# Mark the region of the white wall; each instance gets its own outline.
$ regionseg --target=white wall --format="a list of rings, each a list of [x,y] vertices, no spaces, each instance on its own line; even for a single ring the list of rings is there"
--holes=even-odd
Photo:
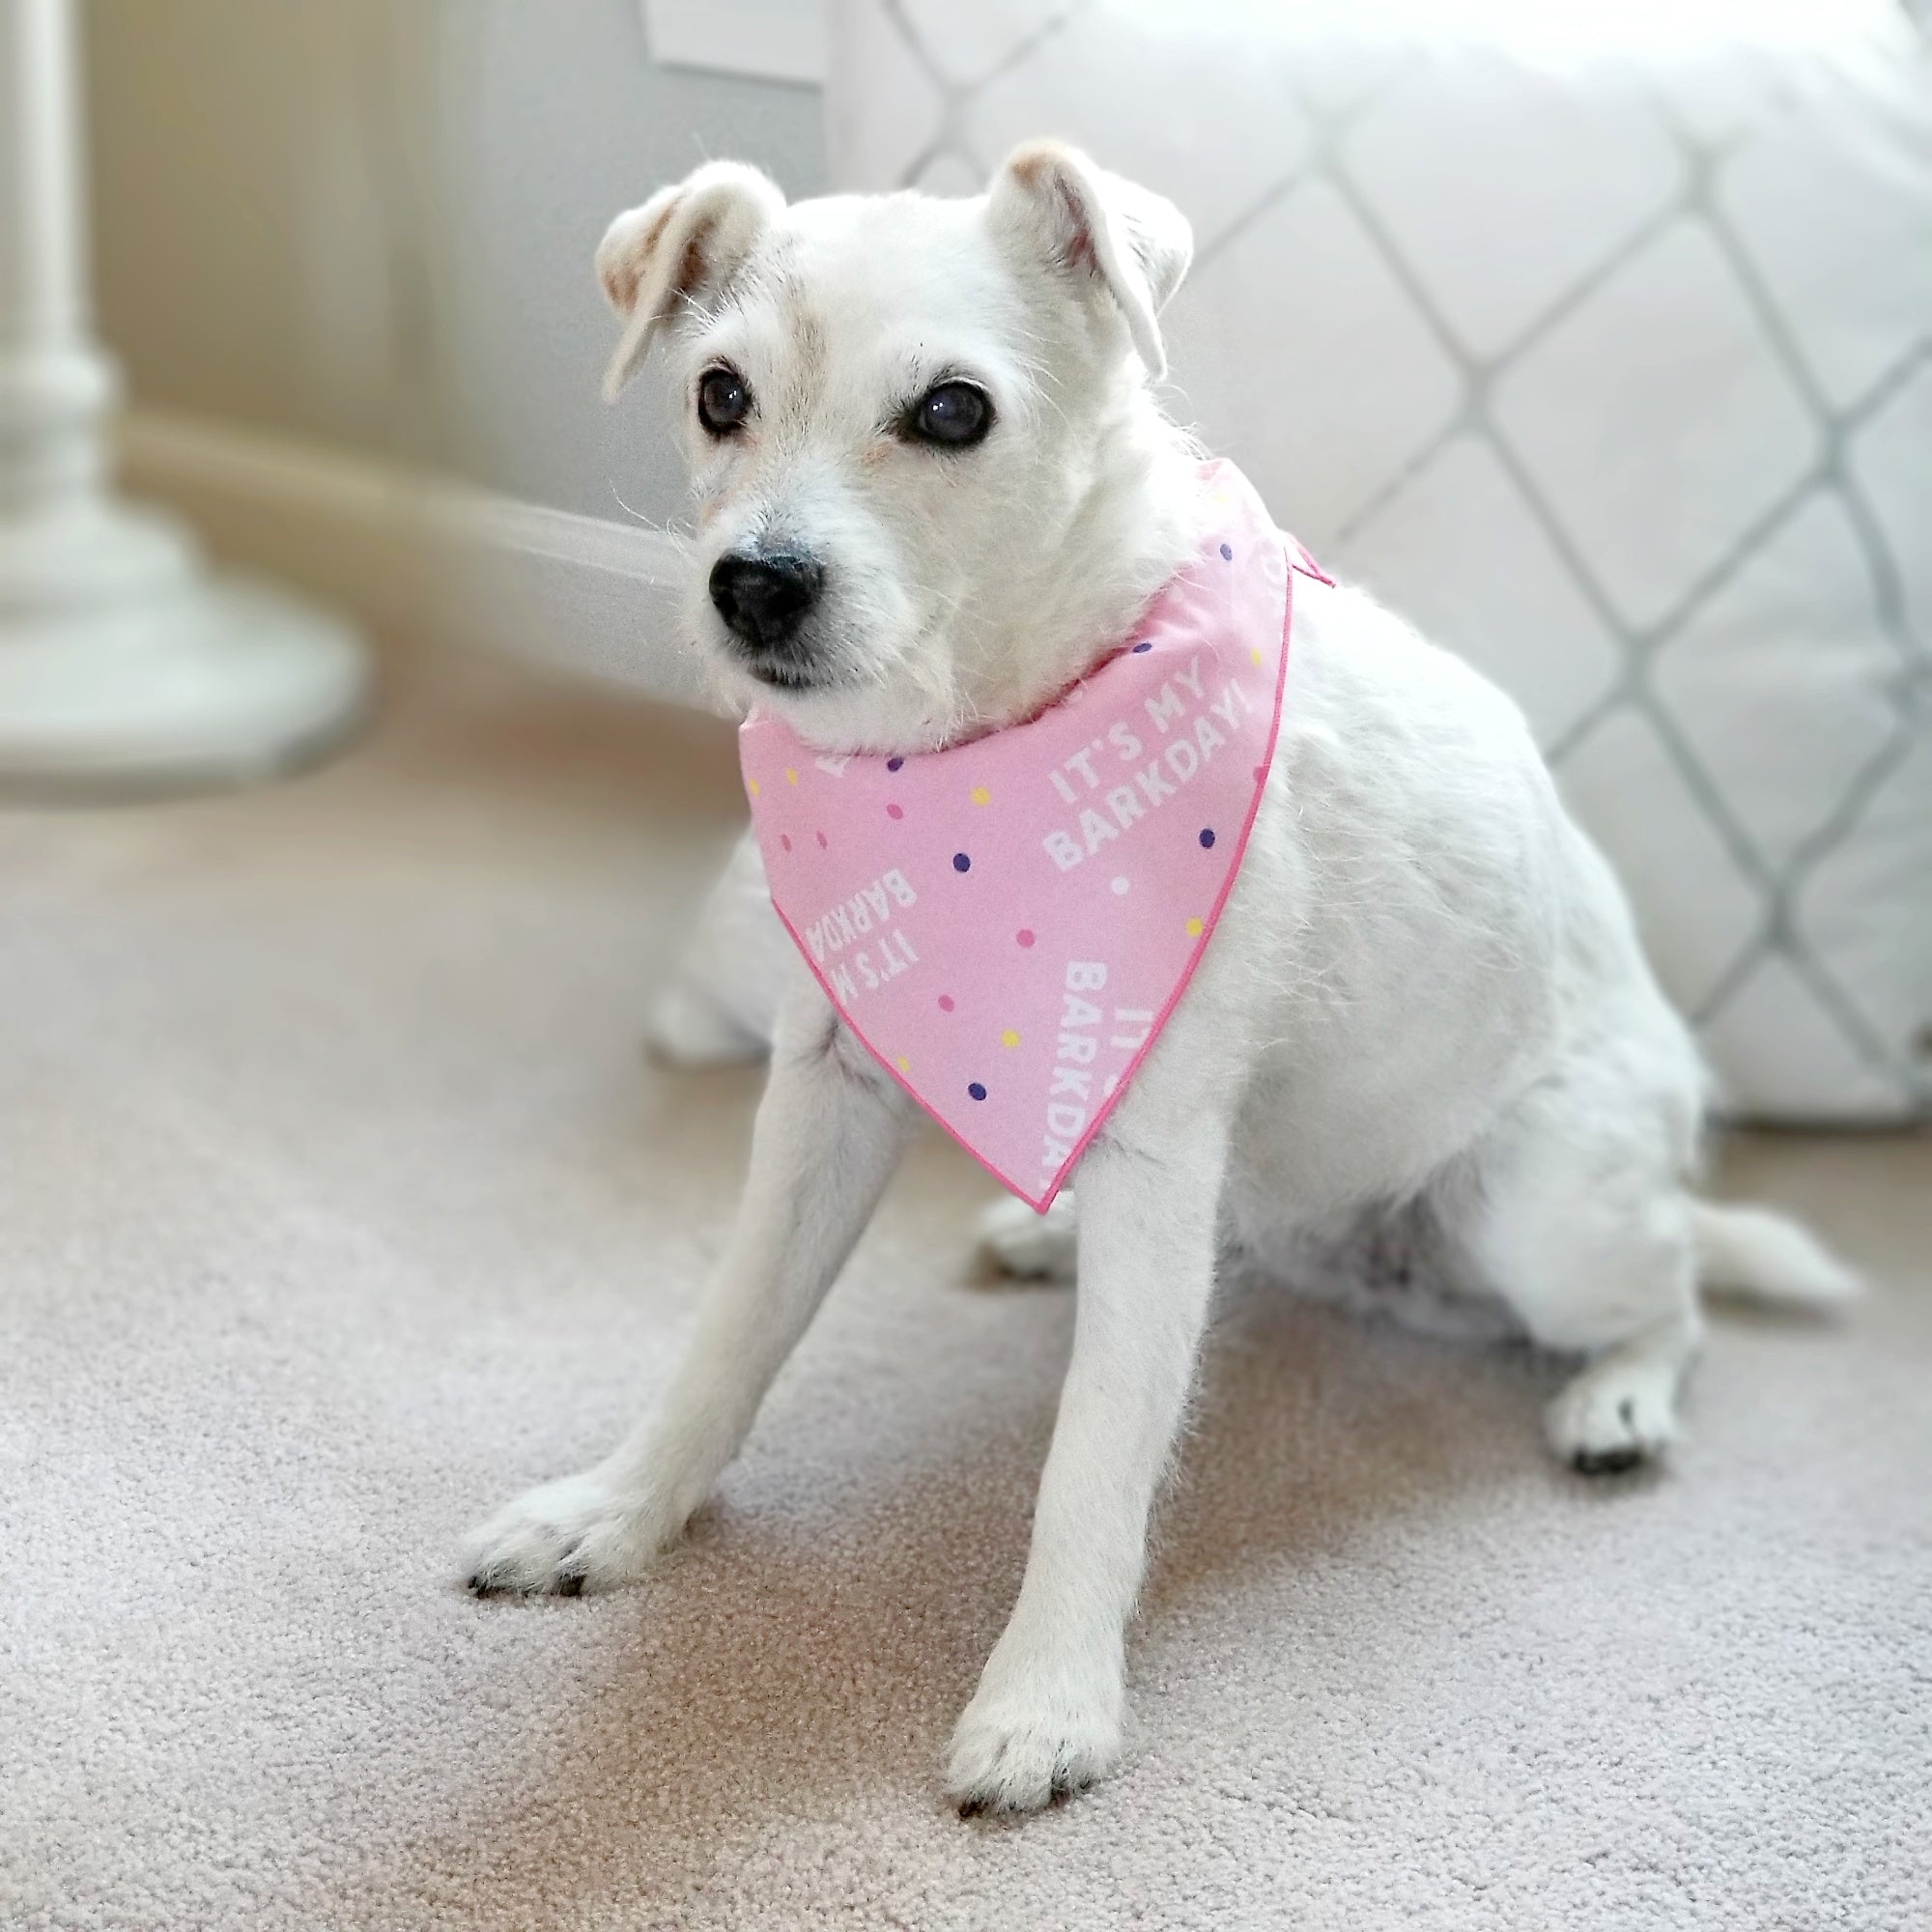
[[[102,332],[128,368],[138,402],[339,442],[358,451],[451,468],[481,485],[559,508],[621,518],[617,496],[651,519],[674,514],[679,489],[654,385],[606,412],[596,391],[613,328],[590,276],[590,253],[610,215],[709,156],[732,154],[760,163],[793,194],[819,190],[825,170],[817,93],[807,88],[665,69],[652,62],[635,0],[87,0],[97,271]]]

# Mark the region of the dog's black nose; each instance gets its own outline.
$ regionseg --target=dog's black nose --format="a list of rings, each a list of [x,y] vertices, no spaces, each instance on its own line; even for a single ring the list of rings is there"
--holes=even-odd
[[[814,558],[792,553],[726,554],[716,562],[708,580],[711,600],[728,628],[738,637],[760,649],[771,650],[789,642],[818,596],[824,582],[824,569]]]

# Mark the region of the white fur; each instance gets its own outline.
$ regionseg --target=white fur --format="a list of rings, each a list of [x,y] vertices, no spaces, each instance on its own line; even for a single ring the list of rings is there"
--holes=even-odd
[[[1671,1439],[1677,1383],[1698,1339],[1697,1262],[1787,1297],[1829,1298],[1841,1271],[1798,1231],[1699,1207],[1689,1194],[1704,1092],[1691,1041],[1652,980],[1616,880],[1563,810],[1518,710],[1499,692],[1356,590],[1302,582],[1285,720],[1257,826],[1219,928],[1188,993],[1080,1169],[1076,1334],[1017,1605],[953,1737],[948,1786],[965,1807],[1031,1808],[1105,1772],[1121,1749],[1124,1630],[1140,1584],[1150,1513],[1171,1453],[1221,1260],[1307,1280],[1313,1257],[1366,1254],[1379,1288],[1426,1268],[1452,1302],[1507,1314],[1540,1343],[1588,1359],[1548,1418],[1556,1451],[1585,1468],[1622,1467]],[[698,517],[692,626],[730,691],[779,706],[807,739],[832,750],[916,751],[1027,715],[1092,662],[1187,555],[1195,533],[1194,455],[1149,394],[1158,310],[1187,256],[1180,216],[1062,148],[1019,152],[980,201],[844,198],[782,209],[768,185],[715,167],[615,225],[602,259],[608,284],[664,314],[682,387],[727,359],[758,400],[744,433],[714,444],[692,427]],[[706,914],[707,945],[659,1017],[660,1036],[691,1054],[746,1042],[775,1008],[773,1061],[739,1222],[667,1401],[601,1465],[515,1501],[472,1540],[479,1589],[572,1590],[628,1581],[677,1537],[741,1443],[767,1387],[865,1227],[910,1128],[910,1104],[845,1030],[769,916],[749,846]],[[812,553],[828,573],[810,634],[817,689],[764,691],[743,670],[702,592],[714,557],[759,540]],[[999,413],[982,446],[952,453],[906,445],[886,427],[925,385],[951,374],[981,383]],[[1070,1208],[1022,1244],[1006,1215],[995,1243],[1042,1270],[1071,1260]],[[677,262],[659,260],[649,236],[676,237]]]
[[[1706,1289],[1717,1293],[1738,1293],[1758,1301],[1809,1310],[1826,1310],[1853,1299],[1861,1293],[1860,1279],[1800,1224],[1763,1208],[1692,1202],[1691,1212],[1699,1280]]]
[[[648,1027],[648,1042],[659,1057],[676,1066],[715,1065],[760,1058],[768,1051],[781,995],[795,960],[790,942],[774,917],[756,839],[742,838],[707,897],[681,963],[658,997]]]

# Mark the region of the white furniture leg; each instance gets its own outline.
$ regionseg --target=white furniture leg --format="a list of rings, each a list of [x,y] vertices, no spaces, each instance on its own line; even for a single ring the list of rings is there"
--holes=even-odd
[[[101,792],[236,782],[272,773],[311,754],[354,724],[368,692],[366,657],[348,626],[266,587],[211,581],[188,532],[171,520],[120,503],[110,493],[106,421],[118,396],[116,369],[91,339],[87,312],[74,21],[71,0],[0,0],[0,789]]]

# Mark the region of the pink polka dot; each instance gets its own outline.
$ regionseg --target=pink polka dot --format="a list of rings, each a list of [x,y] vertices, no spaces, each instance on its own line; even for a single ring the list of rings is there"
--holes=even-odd
[[[792,849],[792,842],[788,835],[781,834],[781,844],[783,849],[788,852]]]
[[[1030,929],[1021,929],[1016,935],[1017,944],[1024,948],[1031,948],[1036,942],[1036,934]]]
[[[821,848],[826,848],[828,844],[827,837],[821,830],[816,834],[817,841]]]
[[[938,1004],[942,1011],[950,1012],[954,1010],[955,1002],[952,996],[949,994],[941,994],[938,999]]]
[[[891,803],[886,806],[887,816],[895,821],[903,818],[903,810],[901,806],[896,803]]]

